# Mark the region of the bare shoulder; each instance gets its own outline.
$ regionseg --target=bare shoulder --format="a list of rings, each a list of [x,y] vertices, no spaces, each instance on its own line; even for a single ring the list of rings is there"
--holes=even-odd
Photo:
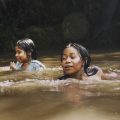
[[[98,70],[96,74],[100,76],[103,74],[103,70],[98,66],[94,66],[93,67],[98,69],[96,70]]]
[[[101,80],[102,78],[103,72],[101,68],[97,66],[91,66],[91,69],[96,68],[97,70],[96,74],[89,76],[86,75],[83,79],[86,80]]]

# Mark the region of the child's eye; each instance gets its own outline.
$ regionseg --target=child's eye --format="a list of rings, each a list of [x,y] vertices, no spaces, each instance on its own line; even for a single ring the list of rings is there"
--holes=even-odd
[[[20,54],[21,52],[22,51],[17,51],[16,54]]]

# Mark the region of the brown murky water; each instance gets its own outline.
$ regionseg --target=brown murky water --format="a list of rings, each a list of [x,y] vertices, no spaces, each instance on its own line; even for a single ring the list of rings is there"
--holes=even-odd
[[[53,55],[41,56],[43,57],[38,59],[43,62],[47,66],[48,70],[43,73],[25,73],[6,71],[0,71],[0,120],[28,120],[26,119],[33,120],[120,120],[120,80],[95,81],[78,81],[74,80],[62,81],[56,80],[62,73],[60,66],[59,56]],[[104,52],[100,52],[92,54],[93,64],[100,66],[105,71],[113,70],[114,71],[120,71],[120,52]],[[0,64],[3,68],[3,66],[8,66],[8,64],[11,59],[6,57],[4,58],[0,58]]]

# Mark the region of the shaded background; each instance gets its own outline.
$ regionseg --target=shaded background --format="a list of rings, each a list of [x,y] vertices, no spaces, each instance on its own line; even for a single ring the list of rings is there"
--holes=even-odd
[[[38,50],[40,51],[47,50],[58,50],[62,48],[65,43],[73,41],[78,42],[83,45],[90,49],[119,49],[120,47],[119,43],[120,31],[120,1],[118,0],[63,0],[0,0],[0,45],[1,51],[13,51],[16,41],[21,38],[28,37],[34,40]]]

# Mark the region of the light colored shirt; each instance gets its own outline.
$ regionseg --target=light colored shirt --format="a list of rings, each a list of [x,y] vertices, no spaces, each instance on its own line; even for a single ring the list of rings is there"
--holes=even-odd
[[[45,69],[46,68],[45,65],[40,62],[41,61],[35,60],[31,60],[31,62],[30,62],[28,67],[27,67],[26,71],[41,71]],[[16,69],[19,70],[23,70],[22,67],[22,63],[21,63],[17,61],[16,65]]]

